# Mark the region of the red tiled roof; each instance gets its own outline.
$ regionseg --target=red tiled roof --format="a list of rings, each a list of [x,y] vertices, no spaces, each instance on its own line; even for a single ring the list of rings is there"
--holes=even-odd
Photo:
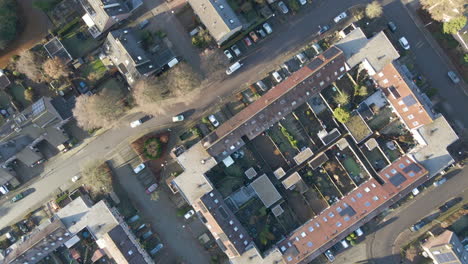
[[[414,182],[427,174],[427,171],[420,165],[407,156],[404,156],[399,159],[380,172],[379,175],[384,181],[383,185],[379,184],[376,179],[372,178],[359,186],[340,200],[300,227],[278,244],[280,250],[286,263],[300,263],[303,261],[309,261],[325,250],[323,247],[327,246],[327,243],[337,238],[340,234],[353,232],[352,228],[356,229],[356,224],[364,224],[363,219],[375,210],[379,208],[392,198],[398,195],[400,191],[405,189]],[[398,181],[392,180],[390,175],[400,177]]]
[[[345,56],[338,48],[332,47],[321,54],[288,78],[270,90],[259,99],[227,121],[202,140],[203,145],[211,156],[216,157],[221,160],[229,155],[244,145],[242,137],[246,136],[249,139],[253,139],[304,102],[310,97],[319,92],[329,85],[344,73]]]
[[[386,96],[399,115],[410,129],[414,129],[426,124],[432,123],[432,119],[424,107],[419,101],[405,80],[405,79],[399,72],[393,63],[388,63],[380,73],[374,75],[373,77],[378,83],[380,87],[384,88],[383,90]]]

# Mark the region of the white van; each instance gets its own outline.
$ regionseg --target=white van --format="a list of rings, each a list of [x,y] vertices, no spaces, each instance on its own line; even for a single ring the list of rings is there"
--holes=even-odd
[[[359,228],[355,230],[355,234],[359,237],[363,235],[364,234],[362,230],[360,229],[362,228]]]
[[[233,64],[226,70],[226,74],[229,75],[230,75],[237,70],[243,66],[243,64],[239,61]]]
[[[340,242],[343,247],[344,249],[345,247],[345,249],[349,247],[349,244],[345,241],[347,240],[341,240]]]
[[[172,60],[168,62],[168,66],[171,68],[175,66],[175,65],[179,63],[179,60],[177,58],[173,58]]]

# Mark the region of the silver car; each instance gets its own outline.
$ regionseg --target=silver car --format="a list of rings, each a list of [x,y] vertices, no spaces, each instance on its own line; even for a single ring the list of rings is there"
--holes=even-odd
[[[289,11],[289,10],[283,1],[280,1],[278,4],[278,5],[280,9],[283,14],[287,14]]]
[[[451,71],[450,71],[447,73],[449,78],[450,78],[453,83],[458,84],[460,81],[459,77],[457,76],[455,72]]]

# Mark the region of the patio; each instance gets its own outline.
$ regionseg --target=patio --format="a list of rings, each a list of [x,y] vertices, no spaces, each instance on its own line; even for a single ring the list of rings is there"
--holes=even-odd
[[[256,152],[260,155],[265,162],[273,171],[280,167],[288,171],[289,166],[282,154],[276,146],[272,143],[271,138],[263,134],[258,136],[250,142],[252,147],[255,148]]]
[[[330,176],[330,177],[338,187],[340,189],[341,193],[345,195],[355,188],[356,186],[352,180],[348,175],[347,173],[337,161],[334,155],[327,155],[330,157],[334,157],[329,159],[323,166],[323,167],[327,172]]]
[[[374,113],[373,117],[369,120],[368,119],[367,123],[371,129],[375,131],[379,131],[386,127],[392,120],[396,118],[396,117],[393,113],[391,107],[385,107],[376,111],[374,108]]]
[[[299,152],[299,150],[291,144],[289,140],[285,136],[282,132],[280,127],[278,123],[277,123],[271,127],[267,132],[268,135],[272,141],[281,152],[285,158],[289,165],[290,164],[294,164],[294,156],[296,156]]]
[[[336,199],[342,197],[342,195],[323,168],[320,167],[314,170],[307,168],[307,174],[309,175],[303,177],[304,181],[311,187],[316,189],[326,201],[330,205],[334,203]]]
[[[82,57],[86,55],[101,45],[101,41],[99,41],[93,38],[88,31],[86,26],[84,25],[77,30],[72,34],[66,35],[61,41],[64,46],[73,58],[78,58]]]
[[[323,146],[322,142],[317,136],[317,134],[322,128],[320,123],[313,112],[307,104],[304,104],[297,109],[293,113],[298,119],[299,123],[301,124],[312,143],[311,148],[313,151],[317,150]]]
[[[293,137],[295,139],[298,141],[297,145],[299,150],[300,149],[304,149],[303,148],[312,146],[313,144],[307,136],[307,134],[304,128],[298,120],[297,121],[293,114],[288,114],[290,115],[285,116],[283,120],[280,121],[280,123]]]
[[[368,160],[371,165],[374,169],[374,170],[378,172],[390,164],[387,160],[384,155],[379,148],[375,148],[370,151],[364,146],[361,149],[363,153]]]

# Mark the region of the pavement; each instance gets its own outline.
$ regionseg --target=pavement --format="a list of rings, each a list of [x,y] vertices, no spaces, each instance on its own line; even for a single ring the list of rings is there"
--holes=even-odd
[[[60,187],[65,188],[70,184],[70,178],[79,173],[81,167],[87,160],[109,158],[110,153],[121,144],[127,144],[137,137],[153,130],[164,129],[171,123],[171,115],[195,108],[195,113],[190,117],[191,121],[198,118],[206,111],[223,102],[224,98],[234,93],[245,84],[254,82],[264,77],[272,67],[280,64],[285,58],[285,54],[291,56],[306,44],[313,40],[319,25],[331,24],[334,17],[339,13],[356,4],[370,2],[366,0],[351,0],[347,1],[337,0],[318,0],[312,2],[307,8],[294,17],[288,17],[284,23],[273,25],[274,34],[260,44],[257,49],[244,59],[244,67],[231,76],[226,76],[221,80],[208,82],[201,93],[189,104],[178,104],[169,106],[164,113],[136,128],[129,128],[129,122],[143,116],[137,113],[129,115],[122,119],[121,123],[112,128],[102,132],[101,134],[88,139],[76,148],[49,161],[45,165],[45,169],[41,176],[21,188],[35,188],[36,191],[15,204],[8,201],[12,194],[0,200],[0,230],[26,213],[44,202]],[[451,68],[439,55],[435,53],[421,31],[413,22],[404,5],[396,0],[389,0],[384,3],[384,15],[395,21],[399,27],[399,34],[404,34],[412,45],[417,67],[434,87],[438,87],[440,94],[447,106],[448,118],[453,118],[460,128],[465,128],[468,123],[468,116],[462,111],[457,111],[456,108],[465,105],[466,97],[461,88],[453,85],[446,76],[446,72]],[[453,184],[459,188],[458,181],[467,180],[457,177]],[[381,256],[376,253],[376,257]]]
[[[383,218],[383,220],[375,224],[373,228],[374,232],[370,234],[366,234],[366,238],[356,246],[348,249],[337,255],[335,263],[347,263],[391,264],[400,263],[401,257],[400,253],[400,248],[413,239],[420,235],[424,228],[418,232],[410,232],[409,227],[428,215],[436,208],[444,203],[454,197],[463,197],[463,202],[468,201],[468,168],[446,174],[448,181],[444,184],[438,187],[430,187],[422,192],[413,199],[402,205]]]

